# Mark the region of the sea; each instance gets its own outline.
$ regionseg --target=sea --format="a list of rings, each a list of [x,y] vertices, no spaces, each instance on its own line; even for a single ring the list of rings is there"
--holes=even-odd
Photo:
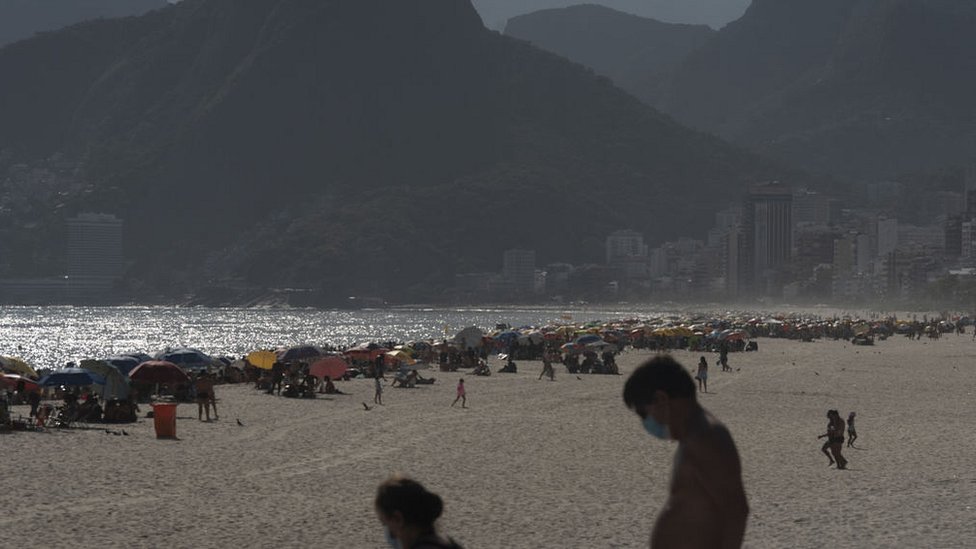
[[[256,349],[272,349],[302,344],[343,347],[369,342],[408,341],[450,338],[467,326],[476,326],[490,332],[500,323],[515,327],[646,318],[665,314],[658,310],[640,306],[600,307],[577,306],[566,308],[545,307],[407,308],[350,310],[147,307],[40,307],[0,306],[0,355],[20,357],[36,368],[56,368],[88,358],[97,359],[137,351],[152,355],[166,348],[192,347],[214,356],[239,357]]]

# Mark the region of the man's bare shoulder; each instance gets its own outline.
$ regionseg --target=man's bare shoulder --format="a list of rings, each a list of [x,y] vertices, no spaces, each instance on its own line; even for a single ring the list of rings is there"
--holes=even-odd
[[[704,410],[704,417],[698,428],[692,430],[683,442],[683,450],[686,458],[693,461],[737,467],[739,462],[737,449],[731,434],[727,427],[720,421],[708,412]]]

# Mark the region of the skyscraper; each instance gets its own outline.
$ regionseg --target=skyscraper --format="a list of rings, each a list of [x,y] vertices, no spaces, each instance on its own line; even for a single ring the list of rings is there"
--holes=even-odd
[[[530,293],[534,290],[535,284],[535,251],[531,250],[511,249],[504,252],[503,257],[503,277],[512,284],[516,292],[522,294]]]
[[[751,280],[743,281],[747,283],[746,292],[761,295],[778,292],[777,286],[781,278],[782,271],[788,267],[792,256],[792,206],[793,194],[788,186],[775,182],[753,186],[750,190],[743,211],[743,226],[747,243],[747,252],[743,258],[751,268],[748,273]]]

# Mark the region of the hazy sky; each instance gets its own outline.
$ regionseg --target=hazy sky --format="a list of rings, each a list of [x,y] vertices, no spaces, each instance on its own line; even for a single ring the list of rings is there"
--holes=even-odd
[[[706,23],[717,29],[742,15],[752,0],[472,0],[488,27],[502,30],[509,18],[541,9],[554,8],[586,3],[603,5],[622,11],[675,23]]]

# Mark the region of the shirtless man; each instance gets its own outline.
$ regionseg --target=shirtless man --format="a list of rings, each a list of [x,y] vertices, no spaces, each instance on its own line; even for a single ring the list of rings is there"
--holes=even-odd
[[[748,505],[742,481],[740,459],[734,442],[727,428],[696,401],[696,385],[687,371],[671,356],[661,355],[650,360],[635,370],[626,383],[623,396],[625,404],[641,418],[647,432],[658,439],[679,441],[674,461],[669,497],[656,520],[650,540],[651,548],[738,548],[742,546],[748,514]]]
[[[202,421],[204,410],[206,413],[206,420],[210,422],[210,410],[213,397],[213,382],[206,372],[202,372],[199,376],[195,383],[196,395],[196,400],[198,404],[198,419]]]

